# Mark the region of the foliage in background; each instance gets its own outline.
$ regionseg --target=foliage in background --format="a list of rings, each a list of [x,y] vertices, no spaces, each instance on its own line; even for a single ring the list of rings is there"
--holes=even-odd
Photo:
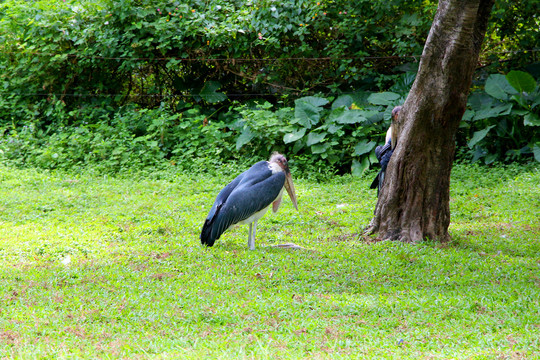
[[[537,1],[505,0],[507,1],[495,1],[483,46],[484,51],[480,54],[480,61],[487,73],[506,72],[515,69],[524,69],[532,73],[535,78],[540,78],[540,66],[529,67],[533,64],[539,64],[538,52],[540,48],[540,39],[538,35],[538,29],[540,25],[540,15]]]
[[[344,0],[318,2],[290,0],[280,2],[266,1],[167,1],[145,0],[62,2],[34,1],[30,7],[27,1],[11,0],[0,5],[0,63],[3,68],[3,91],[8,94],[22,94],[38,101],[54,96],[65,102],[70,109],[93,102],[121,105],[134,102],[144,107],[156,107],[164,101],[170,104],[199,101],[214,103],[225,99],[240,100],[255,94],[273,102],[285,94],[301,94],[305,92],[352,91],[365,87],[375,90],[385,87],[402,71],[395,67],[416,60],[411,55],[420,55],[435,7],[421,1],[405,2],[375,2],[364,0],[352,4]]]
[[[540,90],[535,79],[528,73],[520,71],[510,71],[506,76],[499,74],[490,75],[487,80],[483,91],[476,91],[470,96],[468,101],[469,109],[464,116],[461,126],[462,135],[461,139],[467,141],[467,146],[471,149],[472,161],[482,159],[487,165],[496,161],[514,161],[533,154],[536,160],[540,162],[540,139],[538,132],[540,125]]]
[[[69,109],[96,104],[112,104],[116,106],[135,103],[143,107],[158,107],[163,102],[173,105],[196,102],[215,103],[227,99],[236,100],[253,99],[253,93],[272,102],[287,94],[295,98],[308,93],[330,93],[334,96],[359,90],[386,91],[404,71],[415,69],[436,8],[436,1],[376,1],[362,0],[352,3],[346,0],[316,1],[290,0],[279,2],[265,0],[251,1],[190,1],[125,0],[121,1],[97,0],[54,2],[45,1],[7,0],[0,5],[0,58],[2,93],[14,97],[11,102],[31,104],[32,110],[39,111],[56,100],[64,101]],[[538,48],[538,40],[534,36],[539,19],[533,6],[512,1],[497,5],[486,41],[487,55],[482,64],[492,72],[523,67],[538,61],[537,52],[515,53],[511,51]],[[505,63],[497,62],[504,55]]]
[[[1,157],[12,163],[47,168],[81,168],[91,165],[109,173],[135,168],[172,166],[191,171],[210,171],[226,162],[251,162],[255,159],[266,159],[271,151],[281,151],[289,155],[293,165],[302,173],[322,172],[326,174],[351,172],[358,176],[376,162],[373,153],[375,146],[382,143],[390,121],[390,114],[393,107],[403,102],[407,93],[388,91],[380,93],[359,92],[334,98],[311,96],[296,99],[294,107],[274,106],[268,102],[244,104],[235,102],[226,110],[186,104],[181,112],[171,110],[164,104],[158,109],[146,109],[131,105],[115,109],[87,108],[69,113],[60,101],[50,117],[58,120],[47,132],[34,123],[20,127],[4,127],[0,147]],[[483,160],[487,165],[496,161],[506,162],[533,159],[540,161],[539,117],[540,93],[537,83],[529,73],[513,71],[506,75],[490,75],[484,89],[474,92],[470,97],[467,111],[457,136],[458,154],[461,159]],[[391,90],[399,91],[410,86],[413,76],[396,84]],[[61,120],[69,117],[76,120],[77,125],[65,126]]]
[[[373,148],[383,140],[392,107],[403,102],[414,79],[417,59],[410,55],[420,54],[436,6],[435,2],[312,1],[224,1],[162,2],[147,0],[55,2],[8,0],[0,4],[0,139],[1,157],[15,163],[49,168],[67,168],[94,165],[108,172],[143,166],[178,166],[187,170],[241,159],[266,158],[271,150],[289,153],[301,170],[360,174],[374,164]],[[487,162],[540,158],[537,131],[538,87],[529,80],[523,90],[507,84],[502,94],[493,94],[492,85],[501,82],[503,75],[491,75],[507,68],[526,69],[538,79],[537,52],[517,53],[512,51],[537,47],[537,39],[529,34],[538,24],[538,16],[530,6],[507,1],[496,6],[486,46],[505,56],[502,63],[486,51],[477,88],[482,89],[486,77],[486,91],[478,90],[471,98],[458,140],[460,157]],[[518,24],[510,27],[509,18]]]

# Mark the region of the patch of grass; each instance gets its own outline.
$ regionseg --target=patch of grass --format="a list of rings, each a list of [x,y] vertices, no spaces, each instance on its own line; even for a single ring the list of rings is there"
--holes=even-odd
[[[324,183],[303,179],[295,180],[300,212],[296,212],[287,198],[277,214],[267,214],[259,223],[255,251],[247,250],[247,225],[229,230],[211,249],[201,248],[198,237],[202,223],[218,191],[230,180],[200,175],[193,176],[164,172],[158,176],[133,174],[123,177],[58,173],[0,167],[0,319],[0,355],[7,358],[271,358],[276,359],[299,358],[532,358],[540,356],[540,188],[540,172],[533,167],[491,168],[457,165],[453,171],[451,201],[453,241],[449,244],[425,243],[414,245],[357,238],[369,221],[376,201],[376,193],[367,189],[372,178],[339,177]],[[309,250],[288,250],[270,246],[291,241]]]

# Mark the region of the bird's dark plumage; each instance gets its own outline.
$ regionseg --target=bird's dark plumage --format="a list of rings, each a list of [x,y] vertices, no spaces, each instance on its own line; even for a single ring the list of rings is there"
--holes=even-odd
[[[391,139],[383,146],[377,146],[375,150],[375,154],[381,166],[381,169],[374,180],[370,186],[371,190],[377,188],[377,196],[379,193],[383,183],[386,170],[389,162],[392,155],[393,151],[391,147]]]
[[[392,124],[387,132],[386,139],[386,144],[383,146],[377,146],[375,150],[375,154],[381,166],[381,169],[373,181],[370,186],[371,190],[377,188],[377,197],[383,187],[386,170],[391,157],[397,140],[395,134],[395,126],[394,122],[396,121],[401,110],[403,106],[395,106],[391,114]],[[392,136],[394,139],[394,143],[392,143]]]
[[[256,215],[267,208],[275,201],[279,201],[283,189],[286,182],[286,177],[290,175],[284,156],[280,155],[284,162],[286,169],[272,170],[271,163],[267,161],[261,161],[255,164],[245,172],[241,174],[225,187],[218,195],[204,223],[200,237],[202,245],[212,246],[217,239],[231,226],[237,223],[247,220],[250,222],[257,220],[263,214]],[[293,203],[296,205],[296,196],[294,195]],[[252,216],[254,220],[249,220]],[[277,210],[276,206],[273,211]]]

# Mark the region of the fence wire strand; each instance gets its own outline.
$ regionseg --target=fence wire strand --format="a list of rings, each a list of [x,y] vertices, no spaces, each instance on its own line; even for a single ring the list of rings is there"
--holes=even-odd
[[[50,57],[57,57],[62,56],[106,60],[129,61],[171,61],[169,60],[192,62],[200,62],[217,61],[221,62],[234,61],[242,62],[285,61],[332,61],[355,60],[371,60],[406,59],[418,59],[422,58],[422,54],[414,55],[368,56],[340,57],[307,57],[253,58],[222,58],[200,57],[195,58],[173,57],[132,57],[110,56],[94,55],[70,53],[52,53],[37,51],[27,51],[21,50],[19,51],[5,50],[0,49],[0,53],[13,55],[14,54],[19,54],[38,55]],[[540,49],[522,49],[517,50],[500,51],[496,53],[500,55],[507,54],[515,54],[533,52],[538,52]],[[492,55],[492,53],[486,53],[486,55]]]
[[[58,57],[65,56],[75,58],[82,58],[103,60],[126,61],[142,61],[155,62],[170,61],[193,62],[261,62],[284,61],[336,61],[357,60],[361,61],[370,60],[383,60],[412,59],[417,63],[422,57],[422,55],[369,56],[347,57],[298,57],[266,58],[208,58],[204,57],[198,58],[166,57],[120,57],[80,54],[51,53],[38,51],[10,50],[0,49],[0,53],[9,55],[20,54],[34,55],[37,56]],[[83,94],[77,93],[22,93],[4,92],[0,91],[0,96],[49,97],[55,97],[59,98],[72,97],[100,97],[104,98],[108,97],[141,98],[160,98],[164,99],[173,98],[200,97],[200,94],[189,93],[185,94],[102,94],[85,93]],[[259,97],[276,95],[271,93],[222,93],[230,98],[239,97]],[[540,49],[523,49],[521,50],[513,50],[498,52],[499,55],[508,54],[516,54],[534,52],[540,51]],[[304,91],[295,89],[288,93],[309,94],[321,94],[321,91]],[[353,92],[340,92],[339,95],[348,95],[355,93]],[[325,96],[338,95],[332,92],[327,92]],[[484,55],[492,55],[487,53],[487,51]],[[188,89],[188,91],[196,89]]]

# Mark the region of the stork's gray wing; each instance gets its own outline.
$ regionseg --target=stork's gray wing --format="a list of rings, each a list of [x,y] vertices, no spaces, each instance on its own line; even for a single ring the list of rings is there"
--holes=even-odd
[[[380,163],[382,163],[382,159],[385,154],[390,150],[391,152],[391,139],[383,146],[377,146],[375,150],[375,154],[377,159]]]
[[[227,229],[232,225],[246,219],[269,206],[276,198],[283,187],[285,180],[285,174],[280,172],[258,183],[243,187],[239,187],[233,191],[228,199],[216,217],[215,226],[215,234],[217,238]]]

